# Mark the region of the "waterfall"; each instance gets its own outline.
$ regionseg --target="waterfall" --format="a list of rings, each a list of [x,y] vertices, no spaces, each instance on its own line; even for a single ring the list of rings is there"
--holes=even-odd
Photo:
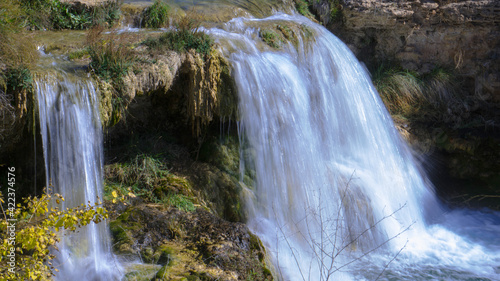
[[[442,223],[446,215],[457,218],[438,203],[430,184],[415,162],[409,149],[401,139],[367,73],[345,44],[324,28],[302,17],[279,14],[265,19],[234,19],[221,27],[205,31],[217,38],[224,54],[231,62],[239,96],[240,126],[242,136],[242,174],[252,174],[255,182],[253,188],[246,191],[249,226],[263,241],[275,266],[275,274],[285,280],[330,280],[335,279],[374,280],[378,278],[400,280],[422,280],[428,278],[455,280],[452,275],[497,278],[500,273],[497,237],[486,247],[466,236],[450,231],[453,227]],[[265,45],[258,35],[263,28],[288,26],[289,41],[281,43],[282,49],[274,49]],[[471,229],[477,229],[492,221],[499,222],[499,214],[484,214],[482,222],[470,223]],[[492,226],[489,233],[498,233],[498,229]]]
[[[36,90],[39,108],[40,125],[42,137],[47,183],[47,187],[52,186],[54,192],[60,193],[65,199],[61,209],[75,207],[89,203],[93,205],[102,197],[103,181],[103,152],[102,131],[100,122],[98,97],[92,83],[81,79],[73,81],[66,76],[60,79],[51,76],[36,81]],[[74,233],[63,236],[58,246],[59,250],[54,265],[59,271],[56,275],[57,280],[73,280],[76,276],[80,280],[120,280],[120,268],[117,264],[111,252],[107,223],[105,221],[98,224],[91,223]]]

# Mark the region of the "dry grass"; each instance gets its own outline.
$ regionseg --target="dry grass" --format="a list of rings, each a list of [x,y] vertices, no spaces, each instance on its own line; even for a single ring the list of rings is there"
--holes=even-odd
[[[110,0],[60,0],[60,2],[65,3],[72,4],[79,3],[83,4],[87,6],[95,6],[102,5],[108,2],[110,2]],[[119,2],[116,0],[114,1],[111,2]]]
[[[382,77],[374,79],[374,82],[384,102],[391,112],[394,112],[407,115],[414,113],[415,110],[418,110],[417,105],[427,100],[420,82],[416,76],[409,72],[402,72],[390,71],[383,74]]]
[[[479,98],[472,95],[468,95],[452,71],[442,68],[437,67],[431,72],[424,75],[420,75],[406,71],[399,71],[392,69],[380,70],[374,73],[373,81],[382,99],[386,106],[393,115],[400,115],[410,119],[426,119],[430,121],[449,123],[456,127],[461,126],[470,116],[476,105],[481,102]]]
[[[15,2],[9,1],[0,1],[0,68],[17,68],[21,66],[30,67],[35,63],[38,57],[38,53],[36,50],[36,46],[31,34],[28,34],[22,25],[23,23],[21,17],[23,16],[23,12],[19,6]]]

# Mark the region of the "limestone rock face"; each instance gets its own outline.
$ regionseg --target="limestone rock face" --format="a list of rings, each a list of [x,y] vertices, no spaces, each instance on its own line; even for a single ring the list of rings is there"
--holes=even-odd
[[[466,79],[474,93],[500,103],[500,1],[492,0],[467,1],[453,0],[448,1],[416,0],[391,1],[387,0],[341,0],[342,22],[332,22],[330,14],[335,4],[340,1],[322,0],[313,6],[323,23],[332,29],[351,49],[365,63],[373,65],[383,61],[392,60],[399,61],[404,68],[424,73],[431,71],[436,66],[454,68]]]

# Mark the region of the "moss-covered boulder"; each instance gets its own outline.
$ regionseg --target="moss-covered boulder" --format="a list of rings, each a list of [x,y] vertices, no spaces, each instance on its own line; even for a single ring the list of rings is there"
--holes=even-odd
[[[244,224],[225,221],[205,210],[199,208],[194,212],[186,212],[173,208],[167,208],[163,205],[157,204],[141,204],[137,206],[130,206],[122,212],[115,210],[111,212],[112,216],[110,224],[112,229],[114,249],[123,254],[120,249],[128,249],[130,254],[145,262],[163,266],[155,275],[154,280],[217,280],[246,280],[250,276],[255,280],[271,280],[272,277],[265,261],[265,250],[258,238],[249,232],[248,228]]]

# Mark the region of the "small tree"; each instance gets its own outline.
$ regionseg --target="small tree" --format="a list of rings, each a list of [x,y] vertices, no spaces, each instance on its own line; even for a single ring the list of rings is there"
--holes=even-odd
[[[23,204],[8,204],[8,209],[1,208],[3,219],[0,224],[0,233],[3,238],[0,242],[0,280],[46,280],[54,276],[58,269],[53,266],[51,262],[54,258],[53,250],[57,250],[57,244],[60,239],[59,229],[63,228],[69,231],[65,233],[77,231],[75,230],[92,222],[98,223],[107,217],[107,211],[98,204],[92,205],[82,205],[78,207],[61,210],[57,207],[64,198],[60,195],[46,192],[40,197],[30,197],[23,199]],[[5,203],[4,198],[0,192],[0,203]],[[7,203],[12,203],[10,195]]]

